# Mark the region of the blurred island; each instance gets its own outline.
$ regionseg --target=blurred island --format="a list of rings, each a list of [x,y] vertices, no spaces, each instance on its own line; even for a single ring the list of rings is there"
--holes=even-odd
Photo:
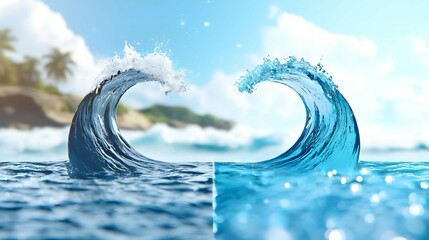
[[[155,123],[165,123],[172,127],[177,127],[179,128],[184,127],[189,124],[197,125],[204,128],[207,127],[211,127],[224,130],[230,130],[234,125],[233,121],[224,120],[210,114],[200,115],[197,114],[185,107],[179,106],[169,106],[157,104],[151,107],[140,110],[140,112],[146,116],[149,120]]]
[[[0,128],[30,129],[36,127],[62,127],[70,125],[75,112],[81,100],[81,97],[69,94],[55,93],[42,89],[20,86],[0,86]],[[156,123],[164,123],[175,128],[183,128],[189,125],[197,125],[204,128],[209,127],[224,130],[230,130],[234,125],[233,121],[224,120],[215,116],[210,114],[200,115],[185,107],[181,106],[154,105],[150,107],[139,110],[132,109],[123,104],[119,104],[117,111],[117,118],[119,126],[124,129],[137,130],[146,130]]]
[[[75,112],[82,98],[74,95],[61,93],[56,86],[67,81],[69,76],[73,74],[72,68],[75,64],[71,52],[62,52],[59,48],[54,48],[48,53],[40,58],[24,55],[21,61],[16,61],[7,55],[15,52],[14,43],[17,39],[12,35],[10,29],[0,29],[0,128],[30,129],[36,127],[61,127],[70,125]],[[151,107],[138,110],[127,107],[123,104],[118,104],[117,117],[119,126],[125,129],[146,130],[156,123],[164,123],[176,128],[182,128],[191,124],[203,127],[210,127],[229,131],[235,124],[231,121],[224,120],[210,114],[200,115],[185,107],[177,106],[155,105]]]

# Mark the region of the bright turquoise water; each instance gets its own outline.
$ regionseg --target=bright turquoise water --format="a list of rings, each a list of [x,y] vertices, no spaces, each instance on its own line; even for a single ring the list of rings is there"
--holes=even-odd
[[[429,225],[429,183],[429,163],[413,163],[361,162],[356,170],[345,174],[341,174],[335,171],[330,171],[325,174],[318,173],[300,174],[285,171],[283,175],[268,171],[262,172],[250,168],[244,169],[231,164],[215,163],[215,239],[321,239],[342,240],[375,239],[379,240],[404,239],[428,239]]]

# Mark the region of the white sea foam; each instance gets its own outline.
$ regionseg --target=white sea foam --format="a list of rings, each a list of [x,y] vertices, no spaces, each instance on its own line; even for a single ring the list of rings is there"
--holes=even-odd
[[[211,128],[202,128],[198,126],[189,126],[183,129],[172,128],[164,124],[157,124],[147,131],[121,130],[124,136],[130,144],[143,154],[149,154],[149,157],[158,157],[165,161],[190,161],[189,157],[197,155],[199,161],[219,160],[219,154],[222,154],[221,161],[232,161],[247,160],[258,161],[270,158],[285,151],[296,140],[283,133],[258,130],[242,125],[238,125],[229,131],[218,130]],[[0,162],[9,161],[55,161],[68,159],[67,155],[68,127],[63,128],[37,128],[30,130],[0,129]],[[364,150],[359,158],[363,160],[392,161],[429,161],[427,151],[390,152],[369,153]]]
[[[67,145],[68,127],[62,128],[50,128],[37,128],[30,130],[0,129],[0,162],[11,161],[55,161],[67,159]]]
[[[239,125],[228,131],[211,128],[204,128],[194,125],[186,126],[188,127],[182,129],[172,128],[164,124],[157,124],[147,132],[123,131],[122,132],[130,142],[135,143],[150,141],[166,144],[177,145],[201,146],[210,147],[227,150],[234,150],[243,148],[247,148],[249,150],[259,149],[271,145],[277,145],[283,142],[282,135],[260,130],[255,130],[243,125]]]
[[[143,56],[139,53],[133,47],[126,43],[123,50],[124,52],[124,57],[117,56],[113,57],[110,61],[108,61],[101,72],[96,78],[92,90],[99,86],[102,81],[118,73],[118,71],[122,72],[133,69],[149,75],[156,81],[161,83],[162,90],[166,92],[181,92],[186,90],[185,71],[183,70],[176,70],[173,65],[172,61],[167,54],[158,50]]]
[[[198,126],[192,125],[182,129],[173,128],[163,124],[157,124],[147,131],[122,130],[123,135],[131,145],[144,155],[146,154],[159,156],[166,161],[175,161],[179,159],[176,155],[179,151],[181,155],[180,161],[189,161],[189,157],[193,156],[197,149],[200,155],[206,153],[209,155],[214,153],[213,150],[225,154],[249,152],[246,156],[255,154],[259,150],[275,146],[282,150],[284,145],[280,134],[263,131],[254,130],[247,127],[238,125],[229,131],[219,130],[211,128],[202,128]],[[30,130],[0,129],[0,161],[54,161],[67,159],[67,144],[69,127],[63,128],[37,128]],[[201,155],[198,160],[205,161],[209,161],[210,156]]]

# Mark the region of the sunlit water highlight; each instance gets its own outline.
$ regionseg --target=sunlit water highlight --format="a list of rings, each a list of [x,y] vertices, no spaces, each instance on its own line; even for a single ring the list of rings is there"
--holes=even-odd
[[[427,239],[429,228],[429,204],[427,200],[429,196],[429,163],[411,163],[361,162],[358,168],[353,172],[342,176],[336,171],[330,171],[325,174],[317,173],[302,175],[286,172],[281,176],[267,172],[261,173],[257,171],[243,171],[216,167],[215,174],[215,239],[329,239],[333,240],[342,239],[371,239],[384,240],[399,239]]]

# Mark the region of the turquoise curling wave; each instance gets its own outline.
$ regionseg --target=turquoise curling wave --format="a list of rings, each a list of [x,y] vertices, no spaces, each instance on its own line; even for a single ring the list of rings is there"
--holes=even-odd
[[[124,93],[130,88],[138,83],[143,82],[155,81],[164,84],[154,77],[150,75],[131,69],[110,77],[99,84],[98,87],[91,92],[83,99],[78,108],[73,119],[69,134],[68,148],[69,156],[68,170],[70,175],[74,176],[87,175],[101,173],[131,173],[135,172],[144,173],[169,169],[171,164],[151,159],[141,154],[132,147],[122,136],[117,124],[116,117],[117,106]]]
[[[313,66],[304,60],[298,60],[291,56],[283,64],[279,59],[271,60],[265,59],[263,63],[242,77],[237,84],[240,91],[252,92],[257,84],[264,82],[273,82],[285,85],[293,89],[300,97],[305,105],[306,113],[306,120],[305,127],[300,137],[290,149],[276,157],[262,162],[242,164],[233,164],[237,166],[249,166],[253,169],[281,169],[294,170],[294,172],[304,172],[314,170],[328,171],[333,169],[347,171],[352,169],[357,165],[360,149],[360,141],[358,127],[352,109],[321,65]],[[217,166],[224,165],[218,162]],[[231,168],[231,164],[226,164]]]

